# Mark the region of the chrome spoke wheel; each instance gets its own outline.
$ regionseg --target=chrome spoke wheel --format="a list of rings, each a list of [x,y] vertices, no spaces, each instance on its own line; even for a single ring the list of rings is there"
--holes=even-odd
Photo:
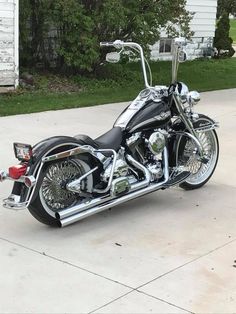
[[[208,180],[214,171],[218,158],[218,143],[217,139],[216,134],[213,130],[198,133],[198,138],[201,143],[203,148],[204,155],[208,161],[206,163],[202,163],[197,152],[197,149],[193,141],[190,139],[187,140],[181,157],[179,162],[184,166],[185,166],[187,170],[191,172],[191,174],[185,182],[190,185],[195,186],[201,185],[203,183]]]
[[[40,188],[39,193],[40,200],[44,208],[51,216],[55,216],[55,213],[66,208],[70,207],[74,205],[81,199],[78,194],[72,192],[66,189],[66,184],[78,178],[84,174],[89,168],[87,164],[83,161],[74,159],[67,160],[59,161],[48,166],[44,175],[42,183]]]

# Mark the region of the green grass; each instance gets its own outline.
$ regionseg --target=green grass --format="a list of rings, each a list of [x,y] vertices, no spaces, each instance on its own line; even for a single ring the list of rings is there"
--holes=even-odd
[[[236,43],[236,19],[231,19],[230,22],[230,36],[233,40],[234,43]]]
[[[81,86],[81,90],[74,92],[52,92],[47,86],[47,78],[41,75],[39,81],[43,81],[43,85],[38,86],[35,90],[29,91],[25,90],[7,95],[0,95],[0,116],[12,115],[19,114],[61,109],[74,108],[124,101],[128,101],[134,98],[143,86],[140,65],[136,63],[131,63],[125,66],[116,65],[119,69],[118,73],[115,73],[114,67],[110,68],[108,66],[107,72],[101,75],[101,79],[75,77],[68,79],[75,84]],[[191,90],[206,91],[231,88],[236,88],[236,58],[231,59],[211,60],[200,60],[190,61],[180,65],[179,72],[179,80],[183,81],[188,85]],[[153,72],[153,84],[169,85],[171,78],[171,62],[156,62],[151,64]],[[108,72],[109,79],[105,80],[106,74]],[[123,79],[119,79],[119,72]]]
[[[74,108],[92,106],[109,103],[125,101],[135,97],[139,89],[135,88],[129,88],[126,90],[120,88],[116,89],[99,89],[99,91],[84,92],[80,93],[64,94],[50,93],[46,94],[40,93],[27,93],[20,95],[0,96],[0,116],[5,116],[10,115],[21,114],[54,110]]]

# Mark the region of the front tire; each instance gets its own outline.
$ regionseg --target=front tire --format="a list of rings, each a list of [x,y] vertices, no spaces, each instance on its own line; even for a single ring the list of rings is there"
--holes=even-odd
[[[186,190],[191,190],[199,188],[206,184],[209,180],[213,174],[217,165],[218,161],[219,153],[219,143],[217,134],[215,130],[211,130],[198,133],[199,139],[203,146],[204,154],[208,157],[208,162],[204,163],[197,159],[198,155],[193,153],[196,152],[196,147],[191,139],[182,139],[182,144],[180,143],[179,147],[182,145],[181,149],[181,153],[178,152],[178,164],[187,167],[188,172],[189,170],[192,174],[184,182],[179,185],[182,188]],[[204,121],[208,120],[208,118],[204,116],[199,121]]]

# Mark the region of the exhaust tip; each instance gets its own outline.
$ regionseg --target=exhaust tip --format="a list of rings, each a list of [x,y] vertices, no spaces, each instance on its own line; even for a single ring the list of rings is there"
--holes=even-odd
[[[60,219],[59,221],[58,219],[57,223],[56,223],[59,228],[63,227],[62,226]]]
[[[56,215],[55,216],[58,221],[60,218],[60,216],[58,212],[54,214]]]
[[[62,226],[62,224],[60,220],[60,216],[58,212],[56,214],[55,212],[55,217],[57,221],[56,220],[56,225],[61,228]]]

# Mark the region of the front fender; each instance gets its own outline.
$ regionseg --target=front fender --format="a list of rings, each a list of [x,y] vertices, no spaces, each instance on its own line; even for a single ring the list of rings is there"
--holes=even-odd
[[[180,135],[173,135],[170,140],[169,143],[169,163],[171,167],[175,167],[176,165],[176,156],[177,152],[178,142],[182,136]],[[199,117],[195,122],[194,120],[193,125],[195,129],[202,128],[212,127],[213,128],[217,127],[218,125],[213,119],[203,114],[199,114],[198,113]],[[187,131],[185,125],[181,119],[176,119],[172,125],[172,129],[177,132],[182,131]]]

